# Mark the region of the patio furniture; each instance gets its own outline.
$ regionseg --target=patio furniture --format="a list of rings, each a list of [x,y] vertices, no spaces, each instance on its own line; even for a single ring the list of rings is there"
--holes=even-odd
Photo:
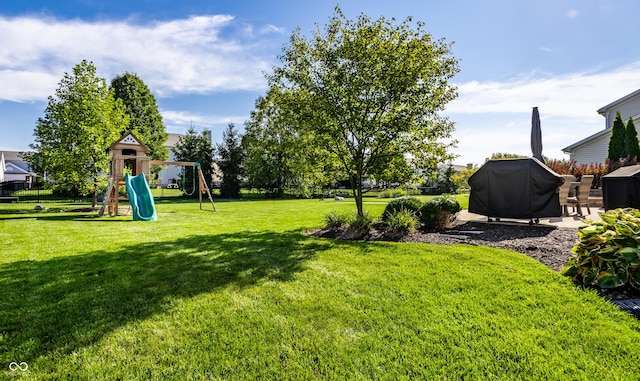
[[[563,212],[563,216],[568,216],[569,194],[571,187],[572,187],[573,177],[572,175],[561,175],[564,179],[564,183],[560,187],[558,192],[560,205]]]
[[[568,201],[572,206],[572,210],[575,211],[577,210],[578,215],[583,216],[581,206],[586,206],[588,214],[590,214],[589,199],[589,195],[594,176],[592,175],[583,175],[580,181],[580,185],[576,189],[576,193],[575,197],[569,197]]]

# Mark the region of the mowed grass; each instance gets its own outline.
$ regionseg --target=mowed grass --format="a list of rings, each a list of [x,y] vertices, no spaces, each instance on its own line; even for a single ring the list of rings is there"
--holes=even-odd
[[[157,222],[134,222],[127,216],[97,218],[96,213],[62,212],[78,206],[51,205],[47,212],[37,212],[28,204],[0,205],[0,379],[27,375],[32,379],[214,380],[397,379],[500,379],[637,380],[639,376],[640,323],[592,293],[580,290],[563,277],[522,254],[490,248],[399,243],[334,241],[304,237],[302,231],[323,225],[323,215],[332,210],[354,210],[353,202],[291,200],[217,202],[217,212],[199,210],[197,202],[157,202]],[[385,205],[373,200],[365,206],[373,216],[381,213]],[[9,370],[11,362],[27,362],[28,371]]]

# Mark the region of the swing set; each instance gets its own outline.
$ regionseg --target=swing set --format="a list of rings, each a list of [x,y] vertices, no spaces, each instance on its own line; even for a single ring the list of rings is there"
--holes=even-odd
[[[191,167],[193,170],[191,178],[192,178],[192,186],[191,191],[187,191],[186,170],[184,166],[182,167],[181,176],[180,187],[184,195],[191,197],[195,192],[196,188],[196,165],[195,165]]]
[[[180,162],[150,160],[149,165],[167,165],[187,167],[193,167],[192,184],[192,188],[190,192],[187,192],[185,181],[184,182],[186,170],[183,170],[182,178],[183,176],[182,186],[184,194],[191,197],[196,191],[197,187],[198,191],[200,207],[202,211],[202,194],[206,192],[215,212],[216,210],[212,196],[207,184],[199,162],[192,162],[178,161]],[[197,172],[198,182],[196,179],[196,174]],[[199,184],[196,187],[196,181]]]

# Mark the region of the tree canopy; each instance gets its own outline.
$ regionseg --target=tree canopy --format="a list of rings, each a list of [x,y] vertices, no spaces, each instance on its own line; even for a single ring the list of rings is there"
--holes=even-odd
[[[280,58],[282,65],[274,68],[273,74],[267,76],[271,92],[277,90],[279,106],[291,120],[289,126],[314,137],[308,142],[334,156],[350,179],[359,215],[363,215],[361,185],[365,176],[382,169],[401,158],[411,156],[413,164],[422,169],[433,169],[438,163],[453,159],[447,150],[456,143],[450,137],[455,125],[448,119],[438,114],[457,94],[456,88],[448,82],[459,70],[457,61],[451,53],[451,44],[435,39],[423,30],[424,24],[419,22],[413,28],[411,17],[399,24],[383,17],[374,21],[363,14],[355,20],[347,20],[338,6],[324,31],[318,30],[307,40],[298,28],[292,35]]]
[[[260,97],[256,103],[256,110],[251,114],[251,118],[245,124],[245,132],[242,139],[242,145],[245,151],[245,173],[248,185],[252,187],[264,190],[271,196],[280,197],[284,196],[285,192],[295,192],[299,195],[308,196],[318,188],[328,184],[330,180],[331,168],[331,160],[309,141],[312,137],[308,134],[304,135],[290,124],[292,118],[285,116],[285,111],[279,108],[277,101],[271,98],[277,95],[275,91],[271,91],[268,97]]]
[[[122,102],[114,98],[104,79],[97,76],[95,67],[92,62],[84,60],[75,66],[71,74],[66,73],[60,82],[54,96],[50,96],[43,117],[38,119],[34,132],[35,142],[29,146],[36,151],[26,157],[27,161],[46,171],[50,179],[54,180],[56,187],[77,194],[87,194],[93,191],[95,207],[98,184],[98,175],[102,172],[109,172],[109,160],[108,147],[116,141],[129,122]]]
[[[125,73],[112,78],[111,85],[116,99],[121,99],[129,116],[129,124],[125,130],[120,132],[132,132],[150,149],[149,157],[154,160],[166,160],[168,157],[168,151],[165,145],[168,135],[165,128],[162,117],[158,109],[155,98],[148,87],[136,74],[129,73]]]

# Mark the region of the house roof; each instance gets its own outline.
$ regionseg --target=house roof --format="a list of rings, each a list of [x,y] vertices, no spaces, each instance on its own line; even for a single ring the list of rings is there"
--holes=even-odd
[[[167,141],[165,142],[165,146],[171,148],[176,147],[176,145],[182,135],[183,134],[170,133],[169,132]]]
[[[34,174],[30,172],[13,163],[9,162],[10,163],[6,163],[6,168],[4,172],[6,174],[17,174],[32,175]]]
[[[609,104],[598,109],[597,112],[602,115],[606,115],[607,111],[624,102],[639,95],[640,95],[640,89],[639,89]]]
[[[24,159],[19,156],[24,152],[14,151],[0,151],[0,153],[4,154],[5,162],[14,161],[20,162],[24,162]]]
[[[561,149],[565,153],[570,153],[578,147],[582,145],[586,144],[598,138],[611,133],[611,129],[605,129],[596,133],[573,144]]]
[[[607,134],[610,134],[610,129],[606,125],[605,129],[598,132],[577,142],[570,145],[561,150],[565,153],[570,153],[578,147],[588,143]],[[607,112],[630,99],[640,96],[640,89],[637,90],[618,99],[604,106],[597,110],[599,114],[606,117]]]

